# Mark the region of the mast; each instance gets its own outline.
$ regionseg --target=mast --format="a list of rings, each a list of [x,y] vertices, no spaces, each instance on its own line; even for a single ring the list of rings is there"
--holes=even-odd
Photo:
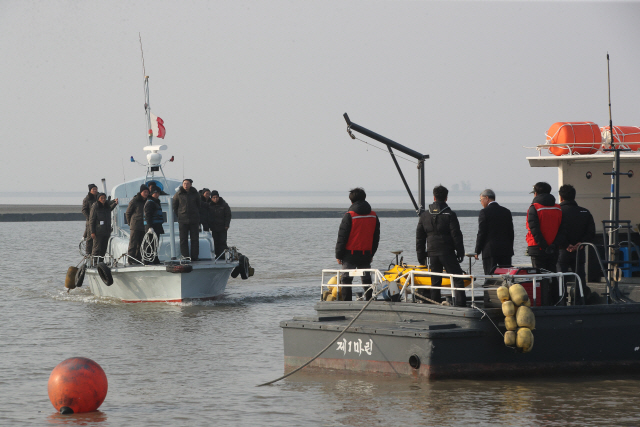
[[[144,106],[148,133],[148,143],[144,150],[150,152],[147,156],[147,170],[145,176],[145,185],[149,177],[155,179],[155,172],[159,172],[162,176],[164,183],[164,187],[170,195],[161,197],[167,197],[167,219],[169,224],[170,248],[171,258],[176,260],[175,227],[174,216],[171,193],[161,162],[162,156],[158,151],[167,149],[166,145],[153,146],[153,131],[151,123],[151,117],[149,95],[149,78],[146,74],[141,36],[139,32],[139,36],[141,51],[141,56],[143,72],[143,76],[144,94],[145,102]],[[160,240],[164,237],[160,235]],[[173,156],[170,160],[173,161]]]
[[[619,250],[620,246],[619,229],[624,226],[629,233],[630,225],[630,221],[626,220],[620,220],[619,210],[620,208],[620,199],[630,198],[630,196],[620,196],[620,175],[630,176],[627,172],[619,172],[620,168],[620,153],[623,151],[631,151],[628,149],[620,148],[620,143],[616,146],[614,142],[611,107],[610,73],[609,66],[609,54],[607,54],[608,96],[610,121],[609,119],[610,141],[609,148],[602,150],[605,152],[613,152],[613,163],[612,172],[606,172],[602,174],[611,176],[611,181],[610,196],[603,199],[610,199],[610,220],[603,220],[603,231],[605,238],[607,261],[608,276],[611,287],[609,290],[609,297],[606,301],[612,300],[615,302],[624,302],[625,299],[620,292],[618,286],[620,257]],[[606,238],[608,233],[608,244]]]
[[[148,81],[150,77],[146,75],[143,50],[141,38],[141,34],[139,32],[139,36],[141,51],[141,55],[143,74],[143,79],[144,93],[145,103],[144,105],[147,124],[148,134],[148,145],[152,145],[153,135],[151,124],[149,94],[149,85]]]

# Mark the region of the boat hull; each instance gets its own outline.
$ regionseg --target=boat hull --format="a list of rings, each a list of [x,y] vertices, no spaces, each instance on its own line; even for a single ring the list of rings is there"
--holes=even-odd
[[[106,286],[98,274],[96,269],[87,269],[85,278],[93,294],[99,297],[110,297],[119,299],[125,302],[179,302],[197,299],[202,300],[208,300],[220,298],[224,293],[228,279],[237,262],[231,263],[198,262],[193,264],[193,270],[188,273],[175,273],[167,272],[164,265],[157,266],[123,267],[113,268],[111,272],[114,283],[110,286]]]
[[[640,335],[634,332],[640,325],[640,304],[629,304],[571,307],[550,307],[532,308],[537,318],[532,352],[524,354],[505,346],[501,335],[488,318],[504,333],[503,318],[499,309],[486,309],[487,316],[472,308],[436,307],[431,305],[377,302],[372,304],[343,336],[311,364],[308,368],[417,377],[426,379],[453,378],[494,377],[625,371],[640,371]],[[281,322],[284,340],[285,369],[289,370],[302,365],[318,353],[341,332],[348,323],[360,310],[364,303],[337,302],[323,302],[316,306],[318,317]],[[419,367],[411,367],[411,358],[414,364],[419,359]]]

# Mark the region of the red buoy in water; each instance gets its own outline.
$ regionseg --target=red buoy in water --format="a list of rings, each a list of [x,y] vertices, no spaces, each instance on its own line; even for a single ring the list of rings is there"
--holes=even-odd
[[[68,414],[94,411],[102,404],[107,394],[108,385],[106,375],[101,367],[91,359],[80,357],[75,357],[63,361],[53,369],[48,382],[48,395],[54,407],[63,414]]]

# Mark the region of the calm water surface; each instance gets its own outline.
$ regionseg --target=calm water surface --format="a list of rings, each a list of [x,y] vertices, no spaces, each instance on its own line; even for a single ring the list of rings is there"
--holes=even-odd
[[[640,424],[640,377],[600,376],[507,380],[497,378],[488,381],[454,380],[428,382],[375,376],[300,373],[272,386],[258,388],[254,385],[276,378],[283,373],[282,334],[278,323],[295,315],[313,315],[313,304],[318,300],[320,269],[336,267],[333,254],[339,219],[235,220],[231,225],[229,241],[250,257],[257,275],[246,281],[231,279],[223,301],[181,304],[124,304],[113,300],[96,298],[84,287],[67,293],[63,286],[67,268],[79,262],[77,246],[83,231],[82,222],[0,223],[0,409],[0,425],[92,425],[111,426],[134,425],[245,425],[258,426],[307,425],[330,426],[409,425],[608,426]],[[57,415],[47,396],[47,381],[52,369],[62,360],[75,356],[91,357],[103,367],[109,380],[108,396],[98,412],[68,416]],[[407,262],[415,262],[414,234],[416,218],[382,218],[382,241],[373,266],[383,269],[392,258],[390,251],[404,248]],[[467,251],[472,251],[477,229],[475,218],[461,218]],[[524,218],[516,218],[518,251],[515,262],[524,262]]]

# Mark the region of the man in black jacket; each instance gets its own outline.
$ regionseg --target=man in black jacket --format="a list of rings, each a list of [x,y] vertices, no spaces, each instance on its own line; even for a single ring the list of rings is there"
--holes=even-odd
[[[211,192],[208,188],[204,188],[198,192],[201,197],[200,202],[201,200],[200,209],[200,223],[202,226],[202,231],[210,231],[209,216],[209,209],[211,202]]]
[[[86,241],[86,254],[91,256],[93,245],[93,239],[91,238],[91,234],[89,222],[90,214],[92,205],[97,201],[98,187],[94,184],[88,184],[89,192],[83,201],[82,208],[82,212],[86,219],[84,237]]]
[[[208,223],[214,242],[215,257],[217,258],[228,248],[227,243],[227,232],[230,226],[231,216],[231,211],[227,202],[220,196],[218,190],[213,190],[211,193],[211,197],[209,207],[209,214]]]
[[[130,229],[130,239],[128,249],[128,264],[138,264],[142,262],[140,248],[145,234],[144,213],[144,207],[149,195],[149,190],[145,184],[140,185],[140,192],[135,195],[131,200],[126,211],[125,216]]]
[[[378,249],[380,234],[380,223],[376,213],[371,208],[370,204],[366,200],[366,194],[363,188],[355,188],[349,191],[349,198],[352,204],[348,211],[343,217],[339,229],[335,252],[337,262],[342,265],[342,269],[371,268],[372,259]],[[343,287],[341,291],[345,301],[352,301],[352,287]],[[354,278],[343,272],[340,282],[346,284],[352,284]],[[370,286],[363,286],[365,294],[365,299],[369,300],[373,296]],[[366,273],[362,278],[363,285],[372,283],[371,275]]]
[[[478,231],[475,250],[476,254],[474,258],[478,259],[480,254],[482,254],[483,269],[485,274],[490,274],[492,269],[497,265],[506,266],[510,266],[513,254],[514,232],[512,216],[511,211],[495,202],[495,193],[490,189],[486,189],[480,195],[480,202],[484,208],[480,212],[478,220]]]
[[[418,260],[421,265],[426,265],[426,258],[429,257],[430,271],[440,273],[445,269],[447,273],[456,274],[463,274],[460,264],[464,256],[464,250],[463,237],[457,216],[446,203],[448,196],[448,190],[440,184],[433,189],[434,203],[429,206],[429,210],[421,213],[416,232],[416,248]],[[466,306],[465,290],[455,290],[456,306],[462,307]],[[431,299],[437,302],[441,302],[441,290],[431,288],[430,293]],[[438,276],[431,276],[431,284],[435,287],[441,287],[442,277]],[[464,279],[456,278],[453,285],[457,288],[464,288]]]
[[[145,235],[151,228],[160,239],[160,235],[164,234],[164,230],[162,226],[164,219],[160,198],[159,200],[161,190],[156,186],[154,186],[152,191],[145,204],[144,209]],[[157,247],[150,248],[156,253],[155,259],[150,262],[145,260],[144,263],[147,264],[149,263],[156,264],[160,263],[157,253]]]
[[[90,235],[94,242],[92,250],[92,264],[94,265],[101,261],[106,253],[111,232],[111,211],[118,205],[118,199],[108,202],[105,193],[99,193],[97,196],[98,201],[92,205],[90,215],[89,225],[90,229]]]
[[[578,206],[575,201],[576,191],[572,185],[566,184],[559,188],[560,204],[562,212],[563,223],[565,228],[567,247],[560,249],[557,265],[558,270],[562,272],[574,271],[580,278],[584,289],[586,290],[585,259],[585,248],[578,249],[579,244],[583,242],[593,242],[595,235],[595,223],[592,214],[585,208]],[[576,266],[576,257],[578,260],[578,268],[575,272]],[[577,300],[579,293],[576,289],[575,294]]]
[[[201,198],[198,192],[192,185],[192,179],[184,179],[182,185],[173,197],[173,209],[176,213],[179,225],[180,245],[181,254],[184,259],[190,257],[191,261],[197,261],[199,254],[199,235]],[[191,242],[191,257],[189,253],[189,238]]]

